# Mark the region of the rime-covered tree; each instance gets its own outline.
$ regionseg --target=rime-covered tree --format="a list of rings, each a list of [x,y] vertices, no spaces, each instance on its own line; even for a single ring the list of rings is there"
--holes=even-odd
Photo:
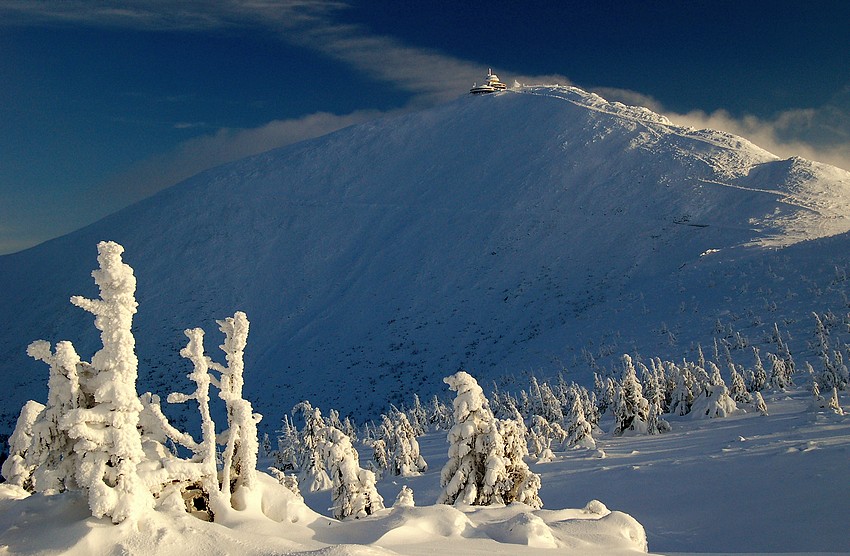
[[[753,347],[753,351],[755,360],[754,366],[752,370],[752,375],[748,390],[752,393],[763,390],[767,383],[767,374],[760,356],[759,351],[756,347]]]
[[[768,379],[768,382],[771,388],[778,390],[784,390],[793,384],[789,370],[786,365],[785,361],[775,354],[768,352],[767,355],[771,368]]]
[[[832,410],[835,414],[843,416],[845,414],[839,402],[838,389],[834,387],[829,401],[827,407]]]
[[[793,376],[796,366],[787,344],[783,340],[777,325],[775,322],[774,324],[772,339],[777,346],[776,351],[777,351],[777,355],[785,364],[789,376]]]
[[[510,490],[502,495],[504,500],[520,502],[537,509],[541,508],[543,504],[539,497],[538,492],[541,486],[540,476],[532,472],[523,459],[529,454],[525,437],[525,426],[520,417],[520,420],[511,419],[499,420],[499,431],[503,439],[506,464],[507,482],[510,486]]]
[[[585,414],[585,408],[581,389],[574,383],[569,387],[568,396],[568,413],[566,419],[567,445],[573,447],[596,448],[596,443],[592,436],[592,426],[588,421]]]
[[[313,408],[309,401],[302,401],[293,408],[293,413],[301,411],[304,421],[304,426],[300,434],[299,475],[299,482],[302,489],[311,492],[326,490],[332,488],[332,483],[325,469],[322,451],[322,444],[326,440],[327,426],[318,408]]]
[[[651,371],[646,369],[643,376],[644,388],[644,395],[648,403],[647,420],[647,433],[652,435],[670,431],[670,426],[668,422],[660,417],[663,409],[664,399],[664,394],[657,378],[657,371]]]
[[[332,507],[334,517],[338,519],[365,517],[384,507],[382,498],[377,491],[375,485],[375,475],[370,471],[361,469],[359,465],[359,456],[347,435],[337,428],[328,426],[325,432],[320,446],[327,470],[332,482]]]
[[[760,391],[754,391],[753,394],[755,408],[764,416],[769,415],[767,406]]]
[[[389,456],[385,440],[381,438],[378,438],[370,441],[373,453],[371,462],[372,468],[379,473],[389,468],[390,465],[389,460]]]
[[[840,351],[833,350],[830,344],[829,333],[827,328],[823,320],[818,314],[813,312],[812,314],[815,320],[815,341],[814,350],[817,352],[822,364],[822,369],[820,381],[825,388],[837,388],[842,389],[846,388],[848,381],[848,374],[846,366],[843,365],[842,357]]]
[[[418,395],[414,393],[414,401],[412,407],[406,412],[411,425],[413,428],[415,436],[422,436],[427,431],[428,419],[427,412]]]
[[[646,425],[648,418],[648,404],[644,398],[641,385],[637,378],[635,367],[630,356],[626,354],[623,358],[623,373],[615,404],[614,413],[615,422],[613,431],[613,435],[621,435],[628,431],[633,431],[640,434],[646,433]]]
[[[428,423],[433,426],[436,430],[448,430],[452,425],[452,411],[448,406],[439,399],[437,395],[434,395],[428,409]]]
[[[710,418],[725,417],[732,414],[738,410],[737,405],[733,399],[729,396],[728,388],[722,383],[717,385],[709,384],[693,402],[690,414],[693,418]]]
[[[249,324],[244,312],[236,312],[233,317],[216,321],[225,337],[225,342],[219,347],[224,351],[227,364],[223,365],[210,361],[210,368],[222,373],[218,382],[219,396],[225,403],[229,428],[220,435],[226,442],[223,454],[222,489],[225,493],[229,492],[230,478],[236,478],[235,488],[250,491],[255,489],[257,480],[256,470],[258,453],[257,425],[263,416],[253,412],[250,402],[244,399],[242,394],[244,383],[244,350],[246,346]]]
[[[79,369],[89,375],[71,343],[66,341],[58,342],[54,352],[47,341],[35,341],[27,349],[28,355],[49,365],[48,394],[47,404],[32,424],[32,444],[29,448],[27,463],[33,470],[32,489],[37,492],[60,492],[77,488],[75,476],[78,458],[74,450],[74,442],[60,425],[60,421],[65,414],[79,407],[87,407],[86,396],[80,385]]]
[[[194,371],[187,376],[197,384],[193,394],[169,394],[169,402],[197,401],[201,417],[202,438],[200,442],[170,425],[161,410],[159,397],[147,392],[141,397],[136,394],[137,359],[134,352],[135,340],[130,328],[137,305],[134,296],[136,282],[132,269],[122,261],[123,247],[110,241],[98,244],[100,268],[91,273],[100,289],[100,298],[93,300],[75,296],[71,302],[95,315],[95,325],[101,332],[102,347],[89,363],[81,361],[70,342],[59,342],[54,352],[48,342],[40,341],[31,344],[27,353],[51,366],[47,407],[27,403],[26,408],[43,407],[38,412],[28,411],[14,440],[27,439],[28,446],[14,446],[10,465],[23,462],[29,486],[46,492],[79,489],[86,493],[93,517],[109,517],[114,523],[138,519],[158,502],[173,500],[173,493],[186,496],[189,490],[204,492],[214,510],[259,503],[259,497],[249,495],[255,482],[258,447],[256,424],[260,417],[252,413],[250,404],[242,398],[242,355],[249,325],[243,312],[219,323],[225,335],[226,366],[215,363],[203,353],[203,333],[200,329],[186,330],[189,342],[180,354],[194,362]],[[219,436],[225,444],[221,477],[217,466],[216,431],[209,412],[209,385],[216,385],[228,411],[228,430]],[[169,440],[193,453],[191,459],[183,459],[164,447]],[[213,368],[222,374],[218,381],[208,372]]]
[[[552,424],[547,421],[541,415],[533,415],[531,419],[530,428],[528,431],[528,443],[530,447],[530,455],[537,459],[538,463],[551,462],[554,458],[554,454],[551,448],[553,441],[557,441],[559,445],[563,444],[568,437],[567,432],[557,423]]]
[[[294,471],[298,470],[298,457],[300,440],[297,429],[292,422],[288,415],[284,415],[281,428],[278,432],[277,442],[278,446],[276,451],[274,451],[273,456],[276,468],[282,471]]]
[[[544,382],[538,385],[538,390],[540,398],[539,405],[541,410],[540,414],[550,422],[563,422],[564,418],[562,403],[554,393],[551,387],[548,383]]]
[[[418,475],[427,469],[427,464],[421,455],[415,432],[405,413],[395,409],[391,421],[391,430],[387,432],[392,436],[392,452],[390,456],[389,468],[393,475],[408,477]]]
[[[22,408],[16,423],[16,426],[8,441],[9,445],[9,456],[2,464],[2,474],[8,483],[22,488],[30,492],[34,491],[32,475],[36,468],[36,464],[32,462],[38,459],[37,455],[30,452],[34,450],[33,441],[33,426],[46,407],[42,404],[31,399]]]
[[[752,403],[752,395],[747,391],[746,384],[742,375],[734,367],[731,371],[731,377],[729,390],[729,394],[735,402],[744,403]]]
[[[504,455],[505,449],[497,421],[481,388],[473,377],[463,370],[443,379],[449,388],[457,393],[453,402],[454,424],[448,432],[449,447],[448,460],[441,472],[441,491],[437,503],[452,504],[488,505],[495,503],[508,503],[513,500],[505,499],[513,487],[507,474],[507,460]]]
[[[413,490],[409,487],[407,485],[403,485],[397,496],[392,508],[411,508],[415,506],[414,495]]]
[[[135,353],[135,339],[131,330],[133,316],[138,308],[135,297],[136,280],[131,267],[122,261],[123,247],[113,242],[98,243],[99,268],[91,273],[100,290],[100,298],[93,300],[77,296],[71,297],[71,303],[95,315],[94,325],[101,331],[102,348],[93,356],[90,367],[92,375],[85,382],[91,397],[91,405],[72,409],[63,416],[59,425],[74,442],[74,452],[78,454],[76,479],[79,485],[88,492],[90,510],[95,517],[109,516],[115,523],[137,518],[155,505],[153,496],[139,476],[138,466],[145,458],[137,428],[142,407],[136,388],[138,360]]]
[[[670,409],[670,413],[674,415],[682,416],[689,413],[694,399],[693,386],[693,378],[689,369],[686,367],[675,367],[676,373],[676,386],[671,395]]]
[[[170,458],[167,464],[169,469],[168,475],[173,482],[182,482],[190,488],[200,488],[202,498],[211,519],[218,512],[230,506],[230,484],[224,492],[219,482],[217,462],[217,444],[216,427],[211,417],[210,406],[210,389],[213,379],[209,373],[209,360],[204,351],[203,341],[204,333],[202,329],[196,328],[183,331],[189,340],[186,347],[180,351],[181,356],[193,362],[193,372],[187,376],[197,386],[191,394],[171,393],[166,400],[170,403],[185,403],[191,400],[197,403],[201,420],[201,441],[197,443],[191,435],[181,432],[171,425],[161,409],[159,396],[147,393],[141,397],[144,407],[140,422],[140,428],[144,439],[164,444],[168,438],[175,443],[186,448],[194,454],[191,462],[182,461],[175,457]]]

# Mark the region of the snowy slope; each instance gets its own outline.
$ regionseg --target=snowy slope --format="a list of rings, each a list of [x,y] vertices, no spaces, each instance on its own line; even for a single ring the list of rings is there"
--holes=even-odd
[[[138,279],[136,328],[141,390],[178,391],[189,366],[178,358],[185,327],[202,326],[217,338],[214,321],[243,309],[252,323],[247,352],[246,395],[273,428],[284,411],[303,398],[361,419],[375,416],[387,404],[444,391],[440,378],[463,366],[486,384],[527,371],[550,376],[565,367],[583,382],[589,374],[583,352],[601,359],[631,350],[673,358],[712,338],[718,318],[759,341],[775,321],[796,331],[809,329],[808,312],[841,307],[843,287],[833,289],[835,269],[849,266],[850,173],[801,159],[782,160],[740,138],[713,131],[681,128],[643,108],[626,107],[574,88],[544,87],[461,99],[426,111],[365,124],[208,171],[77,232],[0,260],[0,369],[9,385],[0,392],[3,431],[8,429],[25,399],[44,399],[46,368],[24,356],[25,346],[34,339],[72,340],[85,360],[97,347],[90,317],[68,303],[70,294],[96,295],[91,278],[98,240],[121,242]]]
[[[155,513],[136,524],[113,525],[106,519],[93,519],[79,492],[52,496],[35,495],[19,501],[13,488],[0,485],[0,546],[6,555],[66,554],[73,555],[109,554],[209,556],[215,554],[428,555],[443,554],[536,555],[553,554],[636,554],[647,540],[652,554],[693,554],[848,554],[850,541],[846,533],[846,517],[850,508],[850,483],[845,480],[850,449],[850,416],[809,408],[809,393],[797,390],[766,395],[770,416],[748,413],[711,421],[669,417],[674,430],[663,435],[613,437],[604,433],[596,438],[606,457],[585,449],[557,452],[555,461],[531,466],[541,475],[544,509],[535,511],[523,506],[473,508],[433,505],[439,492],[439,472],[447,458],[446,431],[432,432],[418,440],[430,467],[422,476],[403,478],[386,475],[377,486],[389,507],[403,484],[413,488],[416,507],[387,509],[369,518],[339,522],[318,515],[329,513],[330,491],[304,494],[309,509],[264,479],[265,516],[239,511],[221,523],[209,524],[182,513]],[[365,464],[369,452],[361,447],[361,463]],[[607,514],[594,499],[602,501],[613,513]],[[841,400],[846,409],[850,401],[845,394]],[[553,552],[553,542],[562,549]]]

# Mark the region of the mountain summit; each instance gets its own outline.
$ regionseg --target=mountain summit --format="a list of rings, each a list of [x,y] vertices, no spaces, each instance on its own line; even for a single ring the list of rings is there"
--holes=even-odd
[[[525,371],[548,374],[585,367],[587,357],[663,347],[674,355],[690,348],[688,342],[710,340],[712,324],[724,315],[774,302],[773,313],[812,310],[776,302],[756,285],[742,293],[739,278],[792,282],[778,271],[800,261],[823,267],[826,255],[846,246],[850,220],[850,172],[798,158],[782,160],[741,138],[716,131],[683,128],[646,109],[621,105],[571,87],[530,87],[467,97],[429,110],[364,124],[207,171],[81,230],[20,253],[0,257],[1,371],[10,383],[0,394],[4,428],[10,428],[25,399],[44,399],[46,368],[25,356],[26,345],[35,339],[72,340],[85,360],[96,347],[97,334],[88,315],[67,303],[70,295],[92,296],[97,241],[110,239],[125,246],[125,261],[136,270],[139,308],[135,323],[141,390],[176,391],[191,366],[178,356],[185,328],[203,326],[214,336],[215,321],[242,309],[252,321],[246,356],[246,395],[273,428],[281,414],[303,398],[362,418],[375,416],[387,404],[442,391],[441,378],[463,367],[485,384]]]

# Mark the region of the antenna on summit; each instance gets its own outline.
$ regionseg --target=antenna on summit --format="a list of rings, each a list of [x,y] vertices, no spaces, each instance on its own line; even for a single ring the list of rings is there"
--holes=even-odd
[[[496,74],[493,73],[491,68],[488,68],[488,73],[485,84],[479,86],[476,84],[469,90],[470,94],[478,94],[491,93],[504,90],[507,88],[506,84],[501,82]]]

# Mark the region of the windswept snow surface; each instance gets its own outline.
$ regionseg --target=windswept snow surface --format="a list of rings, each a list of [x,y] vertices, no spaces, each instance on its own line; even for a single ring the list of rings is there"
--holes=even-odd
[[[753,333],[759,337],[775,322],[803,323],[804,316],[842,303],[837,294],[815,298],[804,293],[820,274],[850,264],[846,231],[850,226],[850,173],[801,159],[781,160],[741,138],[714,131],[681,128],[647,110],[614,103],[572,87],[529,87],[492,95],[466,97],[426,111],[368,123],[208,171],[80,231],[17,254],[0,257],[0,370],[10,383],[0,391],[1,426],[10,432],[19,408],[28,399],[44,399],[44,366],[25,357],[25,348],[33,339],[72,340],[85,360],[98,345],[88,315],[66,303],[69,294],[92,295],[90,273],[98,240],[114,240],[126,247],[126,260],[137,270],[139,311],[135,319],[141,390],[168,391],[187,368],[178,355],[185,327],[202,326],[213,332],[215,319],[244,310],[253,324],[246,360],[246,395],[271,423],[302,398],[362,419],[374,417],[388,405],[443,392],[441,377],[463,367],[485,384],[508,381],[520,371],[550,376],[566,367],[587,385],[589,376],[583,352],[600,359],[638,349],[645,354],[676,358],[711,339],[717,318],[725,323],[751,313],[764,317]]]
[[[75,556],[118,554],[148,556],[180,554],[184,556],[293,554],[387,556],[396,554],[431,555],[435,553],[528,555],[551,554],[554,549],[573,554],[639,554],[647,552],[645,532],[638,522],[624,513],[610,510],[597,500],[577,510],[536,511],[522,504],[492,508],[436,505],[384,509],[366,518],[340,522],[319,516],[267,475],[261,475],[263,495],[262,512],[235,511],[214,523],[203,522],[182,511],[153,511],[134,522],[129,521],[116,525],[107,519],[91,518],[85,499],[77,493],[21,498],[21,492],[7,485],[0,485],[0,553],[12,555],[37,555],[60,554]]]

